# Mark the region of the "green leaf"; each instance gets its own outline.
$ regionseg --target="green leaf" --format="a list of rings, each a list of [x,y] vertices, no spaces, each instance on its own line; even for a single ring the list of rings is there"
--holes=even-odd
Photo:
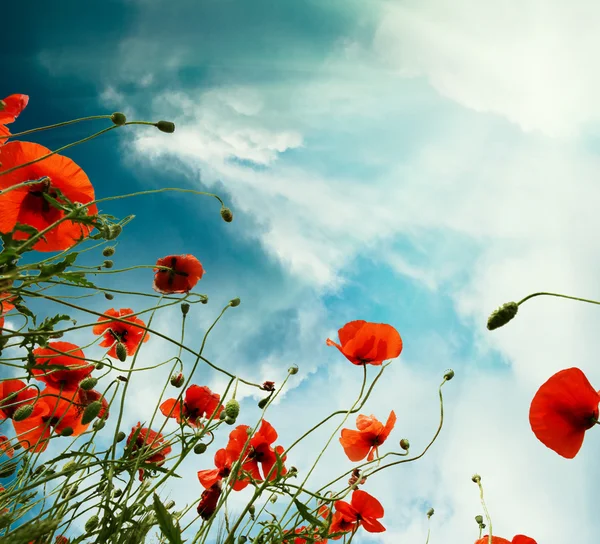
[[[65,314],[58,314],[54,316],[46,318],[40,325],[39,330],[48,331],[53,331],[55,326],[61,321],[65,321],[70,320],[70,316]]]
[[[154,508],[159,526],[164,536],[166,537],[170,544],[183,544],[181,534],[181,530],[178,525],[174,520],[172,514],[170,514],[160,500],[158,495],[154,494],[153,501]]]
[[[294,499],[294,503],[301,517],[305,520],[311,525],[320,527],[324,526],[323,522],[311,513],[308,507],[297,499]]]
[[[20,313],[29,317],[32,319],[34,324],[36,324],[36,317],[31,310],[30,310],[25,306],[19,303],[15,303],[14,305],[16,310]]]
[[[61,279],[79,286],[97,289],[96,285],[87,279],[84,272],[66,272],[68,273],[58,274],[57,277]]]
[[[14,228],[13,232],[19,231],[27,233],[27,234],[36,235],[39,233],[38,229],[30,225],[17,223]]]
[[[74,263],[78,255],[77,251],[67,255],[62,261],[54,263],[47,265],[40,265],[40,273],[37,279],[38,281],[47,279],[65,272],[66,269]]]

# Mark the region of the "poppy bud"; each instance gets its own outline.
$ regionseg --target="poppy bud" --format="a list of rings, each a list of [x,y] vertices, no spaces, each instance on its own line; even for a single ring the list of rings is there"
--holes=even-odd
[[[482,524],[483,522],[483,516],[479,515],[475,516],[475,518],[476,524]]]
[[[15,473],[17,468],[17,464],[15,463],[9,463],[1,470],[0,471],[0,478],[6,478],[11,476]]]
[[[102,370],[104,367],[104,363],[100,362],[99,362],[95,364],[95,368],[98,370]]]
[[[99,420],[95,422],[94,421],[93,427],[97,432],[105,427],[105,420]]]
[[[118,126],[123,126],[126,122],[126,117],[123,113],[119,112],[116,112],[111,115],[111,119],[114,124]]]
[[[270,498],[270,502],[274,504],[274,502],[275,504],[277,500],[277,496],[274,496]]]
[[[427,517],[430,518],[434,515],[434,508],[430,508],[427,512]]]
[[[64,437],[67,437],[72,435],[73,433],[74,432],[72,427],[66,427],[61,431],[60,435]]]
[[[173,374],[170,379],[170,382],[174,387],[179,388],[184,384],[185,380],[184,375],[181,373],[176,373],[178,374]]]
[[[288,373],[291,375],[294,375],[298,373],[298,369],[299,370],[297,365],[294,365],[288,369]]]
[[[236,307],[240,305],[240,298],[233,298],[229,303],[230,306],[232,307]]]
[[[115,248],[111,246],[109,246],[104,248],[102,253],[104,257],[109,257],[113,256],[115,252]]]
[[[225,420],[224,420],[226,424],[230,425],[234,425],[236,422],[236,418],[231,418],[233,417],[226,416]]]
[[[410,447],[410,444],[408,439],[404,438],[400,440],[400,446],[403,450],[408,451]]]
[[[254,504],[253,504],[249,506],[248,511],[250,515],[250,516],[254,516],[256,510]]]
[[[98,381],[99,380],[93,377],[89,377],[80,382],[79,387],[85,391],[89,391],[93,389],[96,385]]]
[[[127,357],[127,351],[125,347],[121,342],[117,342],[116,347],[116,354],[118,358],[121,362],[125,361]]]
[[[28,418],[32,413],[34,408],[34,404],[26,404],[28,405],[23,405],[18,408],[14,413],[12,419],[17,422],[22,421]]]
[[[197,443],[193,450],[195,454],[203,454],[207,449],[207,445],[204,443]]]
[[[165,508],[168,510],[172,509],[175,505],[175,501],[171,500],[165,504]]]
[[[86,522],[84,527],[86,532],[87,533],[91,532],[98,526],[99,522],[98,516],[94,515],[93,516],[89,518]]]
[[[125,439],[126,435],[123,431],[119,431],[119,432],[116,437],[116,442],[118,443]]]
[[[480,475],[476,474],[475,473],[472,477],[472,481],[475,483],[480,483],[481,479]]]
[[[103,264],[104,267],[108,269],[112,268],[114,266],[114,262],[111,260],[105,260]]]
[[[226,403],[225,408],[225,412],[228,417],[235,419],[238,417],[240,410],[240,406],[238,401],[234,399],[231,399]]]
[[[261,389],[263,390],[271,392],[275,391],[275,382],[271,381],[266,381],[262,384]]]
[[[181,309],[182,313],[184,316],[188,314],[190,308],[190,304],[185,302],[184,301],[181,305]]]
[[[225,222],[232,222],[233,218],[233,215],[231,210],[227,207],[223,206],[220,211],[221,216]]]
[[[261,409],[263,409],[267,406],[270,397],[269,397],[261,399],[258,403],[258,407]]]
[[[448,381],[452,380],[455,374],[453,370],[451,369],[450,369],[445,372],[444,377],[445,380]]]
[[[226,414],[224,410],[219,414],[219,419],[221,420],[225,420],[226,416]]]
[[[74,472],[77,468],[77,463],[72,460],[68,462],[63,466],[62,472],[68,472],[66,473]]]
[[[208,300],[208,296],[204,295],[202,295],[203,299],[202,297],[201,302],[203,304],[207,304]]]
[[[175,130],[175,124],[172,122],[162,120],[157,122],[155,126],[161,131],[167,133],[173,133]]]
[[[97,417],[100,412],[102,408],[102,403],[99,401],[94,401],[86,407],[84,411],[81,420],[81,424],[85,425],[89,424],[93,419]]]
[[[121,225],[117,224],[114,224],[109,226],[105,234],[105,239],[110,240],[116,239],[121,233],[122,229]]]
[[[515,317],[518,311],[518,304],[514,302],[509,302],[504,304],[492,313],[488,319],[487,326],[488,330],[494,330],[505,325],[506,324]]]
[[[247,541],[247,537],[243,535],[240,535],[237,540],[237,544],[245,544]]]

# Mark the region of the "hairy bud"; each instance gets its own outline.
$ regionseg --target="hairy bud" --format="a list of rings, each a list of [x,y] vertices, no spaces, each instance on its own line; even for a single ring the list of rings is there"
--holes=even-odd
[[[98,383],[98,379],[93,377],[88,377],[80,382],[79,387],[85,391],[89,391],[93,389],[96,385]]]
[[[14,413],[12,419],[17,422],[22,421],[26,419],[31,416],[34,408],[33,404],[27,404],[19,407]]]
[[[100,412],[102,408],[102,403],[99,401],[94,401],[86,407],[84,411],[80,422],[84,425],[89,424],[92,420],[96,418]]]
[[[487,328],[491,331],[503,326],[515,317],[518,311],[518,304],[514,302],[509,302],[504,304],[496,310],[489,316],[487,324]]]
[[[110,257],[114,255],[115,253],[115,248],[112,246],[108,246],[104,248],[102,253],[104,257]]]
[[[116,354],[118,358],[121,362],[125,361],[127,357],[127,351],[125,345],[120,342],[117,342],[116,347]]]
[[[197,443],[193,450],[195,452],[194,453],[199,455],[205,453],[207,449],[207,445],[204,443]]]
[[[233,417],[226,416],[224,422],[229,425],[234,425],[236,422],[236,418],[231,418]]]
[[[125,439],[126,438],[126,434],[122,431],[119,431],[116,437],[116,442],[118,443]]]
[[[231,210],[227,207],[223,206],[220,211],[221,216],[225,222],[232,222],[233,218],[233,215]]]
[[[261,399],[258,403],[258,407],[261,409],[263,409],[267,406],[270,397],[269,397]]]
[[[175,130],[175,124],[172,122],[162,120],[157,122],[155,126],[161,131],[167,133],[173,133]]]
[[[13,462],[5,465],[0,471],[0,478],[6,478],[12,476],[15,472],[17,468],[17,464]]]
[[[182,302],[180,308],[181,306],[181,311],[184,316],[187,315],[190,309],[190,304],[186,302]]]
[[[72,427],[66,427],[60,432],[60,436],[67,437],[72,435],[74,431]]]
[[[480,475],[476,474],[475,473],[472,477],[472,481],[477,484],[481,482],[481,478]]]
[[[294,365],[288,369],[288,373],[291,375],[293,375],[297,374],[299,369],[297,365]]]
[[[481,525],[483,522],[483,517],[482,515],[478,515],[474,517],[477,524]]]
[[[235,297],[237,298],[232,299],[229,303],[229,304],[231,307],[235,307],[239,306],[241,302],[240,299],[240,298]]]
[[[103,262],[103,266],[108,269],[109,269],[113,268],[114,264],[115,263],[111,260],[106,260]]]
[[[451,369],[450,369],[445,372],[444,377],[445,380],[448,381],[452,380],[455,374],[453,370]]]
[[[240,407],[239,402],[235,399],[231,399],[226,403],[225,408],[225,412],[228,418],[229,417],[235,419],[238,417],[240,411]]]
[[[410,447],[410,444],[408,439],[404,438],[400,440],[400,446],[404,451],[408,451]]]
[[[427,512],[427,517],[430,518],[434,515],[434,508],[430,508]]]
[[[116,112],[111,115],[111,119],[114,124],[118,126],[121,126],[125,124],[127,120],[125,115],[120,112]]]
[[[86,532],[87,533],[92,532],[98,526],[99,522],[98,516],[94,515],[93,516],[89,518],[86,522],[84,527]]]
[[[182,387],[185,381],[185,376],[181,373],[176,373],[178,374],[173,374],[170,379],[170,382],[174,387],[178,388]]]

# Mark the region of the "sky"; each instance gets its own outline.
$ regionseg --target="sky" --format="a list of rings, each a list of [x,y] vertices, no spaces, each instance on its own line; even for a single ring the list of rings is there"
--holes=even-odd
[[[392,408],[399,418],[389,442],[409,437],[414,452],[420,452],[438,427],[437,388],[447,367],[455,369],[455,379],[444,386],[446,422],[439,438],[424,458],[372,477],[363,488],[384,504],[386,533],[356,536],[355,543],[426,542],[428,507],[435,507],[429,543],[472,543],[479,533],[473,516],[482,513],[472,473],[481,473],[495,534],[509,539],[522,532],[542,544],[595,543],[598,530],[598,432],[589,432],[579,456],[566,461],[538,442],[528,426],[528,409],[537,388],[556,371],[576,365],[595,384],[600,384],[598,353],[600,316],[596,307],[547,297],[530,300],[507,327],[490,333],[485,326],[488,314],[502,303],[542,290],[600,299],[596,235],[600,222],[595,203],[599,201],[600,76],[596,68],[600,6],[591,0],[507,0],[501,4],[474,0],[408,0],[404,1],[308,0],[115,0],[50,3],[32,0],[25,13],[16,3],[6,6],[0,94],[27,93],[31,100],[17,127],[24,129],[82,116],[122,111],[131,119],[173,120],[178,128],[170,136],[145,126],[116,131],[67,153],[87,171],[99,197],[148,189],[177,186],[218,193],[235,213],[231,225],[220,220],[218,203],[208,198],[158,195],[106,204],[106,213],[137,216],[119,240],[115,265],[151,264],[166,254],[192,253],[200,259],[207,271],[197,290],[210,296],[208,305],[192,309],[188,334],[193,346],[229,299],[240,296],[241,306],[228,310],[206,347],[209,358],[256,381],[283,380],[291,363],[301,368],[280,402],[267,413],[285,447],[326,413],[349,405],[360,387],[360,371],[324,342],[348,321],[359,319],[392,324],[403,336],[404,352],[392,364],[363,411],[384,420]],[[147,406],[160,394],[156,379],[136,378],[126,416],[128,426],[148,418]],[[201,491],[194,471],[211,467],[212,453],[184,463],[189,481],[165,490],[178,504],[196,500]],[[334,440],[313,480],[318,482],[352,466]],[[97,125],[77,125],[72,130],[43,133],[36,141],[53,148],[89,134]],[[152,338],[141,353],[150,364],[173,356],[170,346]],[[288,461],[303,473],[315,457],[321,434]],[[243,422],[256,421],[258,395],[241,389]],[[175,310],[159,314],[155,325],[168,334],[178,335],[179,317]],[[119,288],[152,284],[151,271],[133,272],[118,281]],[[224,379],[202,368],[197,381],[219,389]],[[136,299],[123,296],[114,307],[135,307]],[[90,305],[101,312],[107,302],[94,299]],[[117,286],[110,277],[102,285]]]

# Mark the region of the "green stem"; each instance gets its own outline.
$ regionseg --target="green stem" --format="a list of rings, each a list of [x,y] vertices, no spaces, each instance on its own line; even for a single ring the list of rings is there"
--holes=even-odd
[[[571,296],[556,293],[546,292],[539,292],[528,295],[516,304],[519,306],[531,298],[544,295],[548,296],[552,296],[562,298],[584,302],[593,304],[600,305],[600,301],[596,301],[594,300]]]
[[[69,125],[84,121],[102,119],[111,119],[111,115],[98,115],[96,116],[90,116],[76,119],[68,121],[45,126],[27,130],[9,135],[4,136],[0,136],[0,140],[11,138],[12,140],[16,137],[24,136],[32,133],[44,131]]]

